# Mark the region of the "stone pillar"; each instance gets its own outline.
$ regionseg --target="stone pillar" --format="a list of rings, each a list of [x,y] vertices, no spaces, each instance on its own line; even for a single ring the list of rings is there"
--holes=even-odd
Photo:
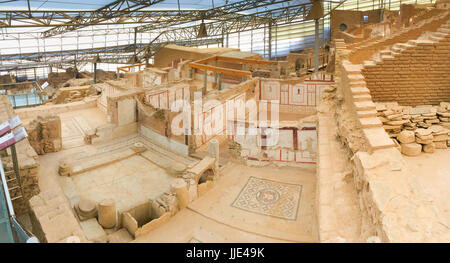
[[[203,95],[204,97],[207,93],[207,70],[204,70],[204,82],[203,91]]]
[[[218,73],[218,84],[217,89],[220,90],[222,89],[222,73]]]
[[[314,50],[314,72],[318,72],[319,68],[319,40],[320,42],[319,35],[319,19],[315,19],[315,33]]]
[[[116,210],[115,201],[112,199],[106,199],[102,201],[101,201],[98,206],[98,220],[100,225],[105,228],[111,228],[115,227],[117,219],[117,214]]]
[[[218,83],[217,82],[218,80],[218,74],[220,73],[216,72],[215,71],[214,76],[215,77],[214,82]],[[218,63],[216,59],[215,61],[215,67],[219,66],[218,65]]]
[[[215,158],[215,167],[217,171],[219,167],[219,141],[216,139],[211,139],[209,143],[209,156],[213,158]]]
[[[180,210],[188,206],[189,200],[188,186],[185,180],[181,178],[176,178],[178,179],[175,179],[171,185],[171,186],[173,190],[176,193],[179,203]]]
[[[94,63],[94,68],[93,81],[95,85],[97,82],[97,63]]]

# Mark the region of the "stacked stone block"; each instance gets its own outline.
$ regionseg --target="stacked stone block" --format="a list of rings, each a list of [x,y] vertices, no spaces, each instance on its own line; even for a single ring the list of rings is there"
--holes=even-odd
[[[57,152],[61,150],[62,146],[62,140],[61,121],[59,116],[54,116],[51,115],[47,116],[37,116],[39,117],[25,126],[26,130],[28,134],[28,140],[33,148],[37,154],[41,155],[46,153]]]
[[[383,124],[385,130],[389,136],[399,143],[399,149],[404,155],[415,156],[422,152],[432,153],[437,149],[446,149],[450,144],[449,136],[450,130],[450,119],[444,116],[450,116],[450,103],[441,102],[439,106],[425,105],[415,107],[407,106],[400,106],[396,103],[377,103],[377,116]]]

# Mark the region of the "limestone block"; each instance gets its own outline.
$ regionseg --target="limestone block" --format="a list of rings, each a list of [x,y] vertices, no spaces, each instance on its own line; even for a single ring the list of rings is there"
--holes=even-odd
[[[401,121],[403,114],[393,114],[388,116],[387,115],[387,119],[392,120],[398,120],[400,118]]]
[[[163,224],[167,222],[171,217],[170,213],[166,212],[168,213],[165,213],[158,218],[153,220],[139,228],[138,229],[135,234],[136,236],[137,237],[150,232],[151,231],[159,227]]]
[[[133,237],[138,227],[138,223],[136,220],[130,213],[126,212],[122,214],[122,223],[123,227],[128,231],[129,235],[130,233]]]
[[[137,153],[141,153],[147,150],[147,149],[144,144],[140,142],[136,142],[132,147],[131,145],[131,149]]]
[[[410,120],[396,120],[394,121],[389,121],[388,120],[387,125],[395,126],[402,125],[410,122],[408,121]]]
[[[447,129],[450,129],[450,122],[441,122],[440,125]]]
[[[435,152],[436,146],[435,148],[435,143],[431,143],[429,144],[425,144],[423,147],[423,151],[427,153],[431,153]]]
[[[186,165],[183,164],[179,162],[175,162],[166,170],[171,174],[177,176],[181,175],[187,168]]]
[[[204,183],[198,185],[198,196],[202,196],[204,194],[213,187],[214,183],[214,182],[209,180]]]
[[[401,144],[402,149],[401,153],[410,156],[416,156],[420,154],[422,150],[422,146],[420,144],[416,143],[409,143],[405,144]]]
[[[66,162],[61,162],[59,166],[58,173],[62,176],[70,176],[72,172],[72,166]]]
[[[166,210],[163,205],[159,204],[161,203],[156,201],[151,203],[152,210],[151,211],[152,218],[158,218],[164,214],[165,212],[166,214]]]
[[[179,202],[180,209],[184,208],[188,205],[189,201],[189,197],[188,186],[185,180],[181,178],[177,178],[179,179],[175,179],[171,186],[173,190],[176,194]]]
[[[105,243],[107,242],[107,237],[106,233],[95,218],[91,218],[91,219],[81,222],[80,223],[81,227],[87,238],[89,240],[94,242]]]
[[[417,136],[421,136],[422,137],[427,136],[432,134],[432,130],[430,129],[424,129],[420,128],[415,130]]]
[[[429,144],[433,143],[433,138],[427,139],[423,139],[419,137],[416,137],[416,142],[422,144],[426,145]]]
[[[219,167],[219,141],[216,139],[211,139],[209,143],[209,156],[216,159],[215,163],[216,169],[220,168]]]
[[[98,208],[98,220],[101,226],[105,228],[112,228],[116,225],[117,219],[117,214],[116,210],[115,201],[111,199],[106,199],[99,203]]]
[[[450,118],[450,112],[437,112],[437,114],[441,116],[446,118]]]
[[[398,140],[402,143],[411,143],[415,142],[415,133],[411,131],[402,131],[397,137]]]
[[[130,234],[125,228],[122,228],[117,231],[111,234],[109,234],[107,238],[109,243],[127,243],[132,241],[133,239],[133,238]]]
[[[432,134],[434,135],[438,134],[447,133],[449,132],[443,127],[439,125],[432,125],[429,129],[433,130],[432,131]]]
[[[447,149],[449,145],[448,146],[448,141],[436,141],[435,143],[434,141],[435,148],[438,149]]]
[[[448,134],[442,134],[440,135],[436,135],[433,137],[433,141],[435,142],[442,141],[447,141],[449,137]]]
[[[77,236],[70,236],[66,238],[61,240],[62,241],[57,242],[60,243],[81,243],[81,241],[79,237]]]
[[[371,236],[367,238],[366,243],[381,243],[381,239],[377,236]]]
[[[75,210],[77,213],[81,221],[87,220],[93,218],[97,216],[97,207],[96,203],[91,200],[87,199],[81,199],[75,206]]]

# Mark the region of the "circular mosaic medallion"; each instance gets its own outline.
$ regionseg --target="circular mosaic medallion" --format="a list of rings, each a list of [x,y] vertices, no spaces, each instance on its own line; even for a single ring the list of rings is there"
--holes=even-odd
[[[267,204],[271,204],[276,202],[279,201],[280,197],[280,195],[278,191],[273,189],[267,188],[265,189],[263,189],[257,192],[256,197],[257,200],[262,203]]]

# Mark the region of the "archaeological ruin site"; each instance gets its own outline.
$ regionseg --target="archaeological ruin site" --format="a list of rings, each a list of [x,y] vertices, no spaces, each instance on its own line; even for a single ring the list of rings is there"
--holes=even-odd
[[[0,1],[0,243],[410,243],[450,243],[450,0],[249,0],[181,1],[77,0],[69,2],[27,0],[23,1]]]

